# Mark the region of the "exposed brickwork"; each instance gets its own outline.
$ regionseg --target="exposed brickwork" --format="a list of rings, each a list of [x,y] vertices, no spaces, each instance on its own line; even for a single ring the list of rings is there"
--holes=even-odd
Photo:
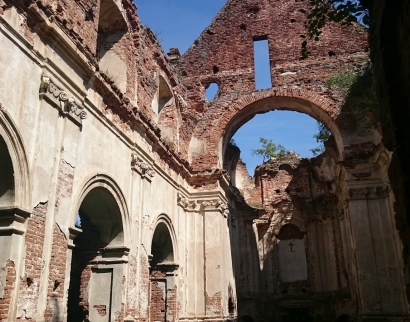
[[[176,287],[173,289],[167,289],[167,317],[166,321],[169,322],[174,322],[178,321],[178,313]]]
[[[166,321],[167,309],[167,301],[166,278],[166,274],[162,272],[158,271],[153,271],[150,276],[150,322],[161,321]]]
[[[89,317],[89,301],[87,289],[91,276],[93,266],[89,263],[96,256],[99,249],[104,246],[100,238],[98,228],[93,225],[87,215],[83,214],[80,210],[81,226],[83,231],[74,241],[75,246],[72,256],[70,278],[70,283],[68,297],[68,320],[72,321]]]
[[[32,215],[28,220],[26,233],[25,236],[26,252],[25,257],[25,273],[22,280],[20,282],[20,287],[17,312],[17,319],[23,321],[36,321],[37,311],[37,305],[40,283],[40,277],[44,267],[43,260],[43,254],[45,227],[45,219],[48,206],[48,202],[44,203],[40,203],[33,211]]]
[[[66,271],[67,251],[67,242],[64,235],[55,223],[53,231],[53,239],[50,263],[49,268],[49,279],[47,295],[47,308],[44,316],[46,321],[52,321],[61,320],[62,316],[55,316],[54,314],[61,312],[65,304],[63,301]]]
[[[57,210],[59,206],[59,202],[61,198],[69,197],[72,195],[72,191],[74,175],[74,167],[65,161],[61,159],[58,175],[58,180],[56,193],[57,197],[55,202],[55,206],[56,210]],[[64,151],[64,148],[62,148],[62,151]]]
[[[94,305],[93,308],[95,308],[100,316],[103,317],[107,315],[107,309],[106,305]]]
[[[12,261],[7,261],[6,266],[6,275],[4,289],[4,293],[2,297],[0,299],[0,321],[6,321],[8,317],[10,310],[11,299],[13,294],[14,289],[16,280],[16,276],[15,265]]]
[[[256,101],[270,96],[265,94],[255,98],[259,93],[255,91],[254,58],[253,39],[269,39],[269,56],[274,96],[297,97],[317,105],[334,119],[340,112],[340,104],[335,100],[325,82],[329,75],[349,65],[353,68],[367,59],[367,34],[360,26],[344,27],[337,25],[329,25],[323,34],[320,41],[311,43],[311,58],[300,62],[300,35],[306,32],[303,25],[304,17],[298,10],[303,6],[307,6],[306,2],[285,1],[273,2],[258,0],[243,1],[237,0],[230,0],[187,52],[179,59],[178,67],[186,82],[190,97],[193,102],[188,111],[189,115],[183,115],[185,132],[202,139],[206,139],[207,152],[218,150],[213,142],[219,142],[228,122],[244,107]],[[215,82],[220,86],[217,98],[210,103],[205,100],[205,88],[210,82]],[[216,160],[210,160],[204,155],[198,160],[193,160],[193,167],[212,166],[216,164]],[[248,97],[248,103],[236,105],[236,101]],[[280,107],[291,108],[291,104]],[[207,138],[212,135],[212,139]]]
[[[205,309],[208,316],[213,316],[219,318],[222,316],[222,301],[221,292],[218,292],[210,297],[208,294],[205,294]]]
[[[217,17],[182,58],[174,48],[170,53],[171,63],[162,50],[153,32],[142,26],[135,12],[137,6],[130,0],[115,1],[55,0],[23,1],[0,0],[0,16],[15,7],[22,22],[14,36],[22,35],[28,43],[20,42],[27,55],[40,56],[39,46],[50,46],[52,54],[68,64],[71,72],[83,81],[76,85],[73,77],[68,90],[77,91],[74,96],[97,106],[109,127],[113,125],[134,141],[137,132],[142,135],[156,163],[180,185],[182,176],[197,191],[220,190],[220,184],[232,169],[247,176],[242,182],[242,193],[249,206],[238,196],[237,206],[241,259],[240,265],[241,305],[252,307],[256,320],[274,319],[276,313],[282,317],[295,320],[307,319],[311,315],[317,321],[335,320],[337,315],[333,310],[342,302],[354,309],[360,300],[354,290],[349,294],[340,233],[340,225],[348,195],[344,183],[346,178],[342,165],[335,160],[345,159],[344,166],[352,170],[360,162],[371,162],[379,147],[369,140],[348,145],[339,133],[335,134],[339,149],[344,147],[344,154],[337,156],[336,147],[329,157],[333,174],[322,170],[323,158],[291,164],[266,164],[258,169],[254,185],[239,160],[226,171],[221,169],[221,138],[223,147],[230,135],[255,113],[274,108],[286,108],[305,112],[329,125],[335,131],[352,133],[359,129],[351,122],[351,113],[341,110],[343,100],[327,87],[326,80],[329,75],[346,67],[360,69],[367,61],[367,35],[360,26],[346,27],[331,25],[325,29],[320,42],[311,42],[311,59],[299,62],[300,36],[304,32],[302,15],[298,10],[307,1],[229,0]],[[403,256],[406,263],[410,250],[410,235],[407,214],[410,207],[407,163],[409,147],[408,123],[410,110],[408,93],[410,74],[409,3],[404,1],[391,8],[382,1],[372,9],[372,53],[382,106],[382,119],[385,145],[395,153],[390,168],[390,176],[396,197],[396,223],[404,243]],[[306,244],[309,260],[309,280],[287,284],[276,282],[274,274],[277,264],[272,257],[264,267],[266,279],[257,286],[262,289],[275,288],[275,292],[259,292],[251,294],[252,279],[247,273],[262,260],[252,250],[274,246],[281,227],[290,222],[301,227],[299,236],[305,236],[310,225],[326,230],[330,250],[335,251],[337,282],[335,293],[317,297],[315,284],[321,273],[313,273],[316,257],[312,250],[319,243],[308,235]],[[116,322],[124,320],[124,312],[142,322],[160,320],[177,321],[178,315],[176,288],[168,289],[164,273],[155,271],[150,276],[147,256],[138,244],[140,267],[140,282],[139,307],[122,307],[114,313]],[[44,268],[43,250],[46,203],[38,206],[27,223],[25,261],[18,299],[17,320],[36,321],[40,278]],[[90,306],[87,292],[93,268],[90,263],[106,244],[102,243],[97,229],[83,216],[83,233],[76,239],[72,262],[68,309],[70,321],[88,319]],[[51,258],[47,283],[47,306],[44,318],[48,321],[59,320],[58,310],[63,306],[67,246],[64,235],[56,224],[52,228]],[[272,89],[255,91],[254,74],[253,43],[257,39],[269,39]],[[58,210],[63,200],[72,196],[74,169],[63,161],[59,170],[56,202],[53,206]],[[153,109],[153,101],[159,92],[158,75],[164,76],[174,99],[158,116]],[[7,263],[5,296],[0,299],[0,319],[5,319],[16,278],[13,262]],[[100,68],[104,50],[119,58],[125,67],[124,79],[119,79],[108,69]],[[226,301],[220,292],[205,297],[206,315],[222,319],[222,304]],[[286,311],[272,304],[279,299],[309,301],[316,309],[312,312],[305,308]],[[113,5],[117,14],[109,27],[101,28],[103,5]],[[218,83],[220,89],[215,101],[207,102],[204,96],[206,86],[213,82]],[[63,79],[64,66],[50,66],[47,56],[40,65]],[[371,178],[370,170],[352,172],[353,180],[359,181]],[[97,305],[95,309],[102,317],[108,313],[108,307]],[[267,235],[265,244],[255,238],[255,227],[258,236]],[[102,38],[102,31],[114,36],[115,40]],[[127,271],[137,276],[136,265]],[[227,194],[238,192],[230,186]],[[135,279],[127,288],[137,287]],[[356,266],[354,257],[349,265]],[[349,281],[356,282],[354,273]],[[230,319],[235,317],[229,308]]]

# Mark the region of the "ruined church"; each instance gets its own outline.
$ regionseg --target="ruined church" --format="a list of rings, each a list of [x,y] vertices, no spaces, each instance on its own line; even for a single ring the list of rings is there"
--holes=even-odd
[[[394,195],[388,171],[393,155],[383,144],[384,133],[377,122],[365,122],[370,116],[365,113],[360,119],[344,93],[329,85],[329,78],[347,70],[363,76],[369,63],[368,32],[359,25],[327,25],[319,41],[309,43],[310,57],[300,61],[301,35],[305,35],[303,8],[309,3],[291,0],[229,0],[183,56],[176,47],[165,53],[151,30],[140,23],[136,4],[130,0],[0,0],[0,321],[61,322],[220,322],[224,321],[259,322],[354,322],[409,322],[410,273],[403,255],[403,239],[397,228],[401,217],[396,216]],[[285,110],[306,113],[325,125],[331,134],[321,155],[304,160],[293,154],[261,164],[251,178],[240,158],[240,150],[229,142],[237,130],[255,115],[275,110]],[[261,40],[268,42],[271,88],[257,90],[255,86],[254,43]],[[214,99],[208,101],[204,91],[214,83],[219,89]]]

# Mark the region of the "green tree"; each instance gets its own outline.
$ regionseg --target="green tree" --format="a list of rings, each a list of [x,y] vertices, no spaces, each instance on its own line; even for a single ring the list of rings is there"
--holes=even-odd
[[[309,150],[313,153],[314,157],[324,152],[325,148],[324,146],[324,142],[330,137],[331,133],[322,122],[317,121],[318,131],[319,132],[314,135],[313,136],[320,145],[317,147]]]
[[[262,138],[261,136],[260,141],[261,145],[262,143],[262,147],[251,151],[251,155],[261,156],[263,158],[263,162],[264,162],[272,158],[279,158],[279,159],[289,152],[282,145],[273,143],[274,142],[270,139]]]
[[[368,27],[370,22],[367,4],[368,0],[300,0],[303,2],[309,2],[311,8],[310,10],[300,9],[299,12],[306,14],[306,20],[304,24],[307,31],[307,35],[301,35],[302,40],[303,38],[301,53],[301,59],[306,59],[310,53],[308,49],[308,40],[312,40],[319,41],[323,27],[329,22],[335,22],[344,25],[349,25],[355,22],[359,22],[366,27]]]

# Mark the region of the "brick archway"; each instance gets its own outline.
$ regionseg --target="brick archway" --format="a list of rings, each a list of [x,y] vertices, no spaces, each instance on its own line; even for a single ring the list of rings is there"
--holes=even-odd
[[[194,170],[199,171],[211,168],[221,168],[223,160],[223,154],[228,142],[239,128],[257,114],[275,110],[284,110],[295,111],[307,114],[326,125],[327,128],[331,131],[335,138],[339,154],[339,160],[343,159],[344,152],[342,136],[336,122],[336,120],[340,113],[340,105],[328,98],[321,96],[314,92],[301,89],[270,89],[268,90],[256,91],[233,100],[227,101],[218,101],[209,107],[196,127],[190,142],[189,149],[189,159]]]

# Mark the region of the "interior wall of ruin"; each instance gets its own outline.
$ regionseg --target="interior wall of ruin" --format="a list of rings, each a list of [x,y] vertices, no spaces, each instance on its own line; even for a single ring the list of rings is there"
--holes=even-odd
[[[0,87],[1,111],[2,162],[9,162],[2,169],[2,184],[6,185],[2,196],[11,200],[9,205],[1,204],[1,236],[3,251],[1,257],[0,292],[1,320],[38,321],[60,321],[84,319],[107,321],[155,321],[154,307],[162,304],[149,274],[155,269],[151,260],[151,248],[154,231],[159,222],[164,223],[172,236],[174,263],[168,274],[173,274],[172,283],[168,281],[167,312],[164,320],[173,321],[206,316],[221,320],[228,315],[229,284],[235,289],[230,262],[230,245],[227,230],[213,227],[226,227],[226,200],[218,187],[207,193],[198,192],[187,181],[189,169],[179,155],[177,110],[186,106],[180,84],[152,32],[141,25],[131,2],[110,2],[118,14],[119,23],[127,32],[110,40],[109,51],[100,57],[98,51],[98,29],[100,3],[84,3],[72,1],[62,8],[54,4],[39,3],[27,8],[23,3],[0,4],[1,83],[13,83],[12,88]],[[103,66],[110,50],[116,58],[111,59],[120,59],[124,67],[125,84]],[[215,246],[204,241],[211,230],[215,235]],[[221,242],[225,253],[212,255]],[[16,183],[8,180],[14,175]],[[208,283],[205,276],[208,269]]]
[[[140,24],[134,2],[109,0],[56,2],[46,0],[31,2],[0,0],[0,164],[0,245],[0,321],[74,321],[88,319],[102,321],[221,321],[250,316],[257,320],[304,318],[310,314],[318,321],[347,314],[363,320],[382,317],[403,320],[408,313],[402,270],[401,244],[394,226],[394,199],[386,172],[392,155],[381,146],[381,131],[352,125],[351,115],[342,108],[342,100],[325,84],[328,76],[348,66],[359,71],[367,62],[366,34],[360,26],[347,27],[329,26],[321,41],[312,45],[312,59],[298,61],[299,45],[303,24],[298,5],[292,2],[230,0],[183,57],[175,49],[166,57],[152,31]],[[244,165],[225,157],[227,143],[238,128],[255,114],[278,108],[304,112],[323,122],[333,133],[333,146],[326,154],[312,161],[290,161],[284,165],[262,166],[256,176],[256,185],[243,173]],[[268,39],[272,88],[255,91],[253,60],[253,41]],[[212,82],[219,84],[219,91],[214,101],[204,100],[205,87]],[[163,246],[154,236],[160,226],[162,235],[169,236]],[[165,253],[160,261],[156,255]]]

